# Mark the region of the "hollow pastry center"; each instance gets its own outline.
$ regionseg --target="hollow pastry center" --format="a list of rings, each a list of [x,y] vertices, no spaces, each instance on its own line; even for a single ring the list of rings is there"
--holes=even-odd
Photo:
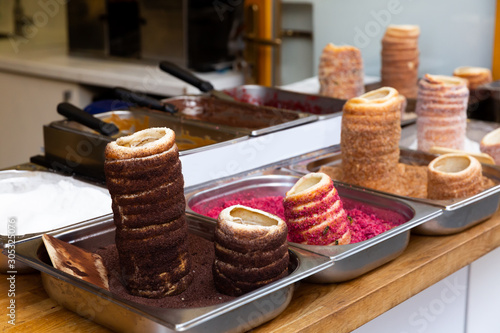
[[[483,139],[483,143],[486,144],[496,144],[500,143],[500,129],[496,129],[498,130],[495,130],[486,135]]]
[[[442,172],[451,173],[455,173],[460,172],[468,168],[470,164],[471,163],[469,159],[465,157],[448,157],[450,158],[445,158],[436,162],[433,167],[437,170]]]
[[[256,225],[269,227],[278,225],[278,221],[274,219],[260,213],[251,211],[241,208],[235,208],[229,213],[233,218],[232,222],[241,224],[246,225]]]
[[[383,90],[379,89],[375,91],[372,93],[366,94],[362,97],[364,98],[371,101],[374,100],[386,98],[389,94],[390,92],[387,90]]]
[[[289,195],[299,194],[300,193],[310,189],[316,185],[322,180],[322,176],[310,176],[312,177],[302,179],[303,181],[295,186],[297,187],[291,189],[289,193]]]
[[[449,76],[433,75],[429,75],[429,78],[431,78],[431,80],[435,82],[440,83],[447,85],[455,85],[455,86],[463,84],[463,83],[462,79]]]
[[[154,142],[160,139],[166,135],[166,132],[162,131],[151,131],[146,135],[132,135],[127,138],[129,139],[121,138],[116,141],[117,145],[124,147],[140,147],[152,142]]]
[[[487,70],[483,68],[479,67],[460,67],[455,70],[456,74],[472,74],[487,73]]]

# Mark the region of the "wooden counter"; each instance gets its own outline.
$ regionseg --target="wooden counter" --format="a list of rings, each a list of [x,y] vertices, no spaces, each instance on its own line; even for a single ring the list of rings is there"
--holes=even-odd
[[[428,237],[412,235],[409,245],[403,254],[391,262],[354,280],[339,284],[320,285],[302,282],[298,285],[290,304],[283,313],[273,320],[255,329],[254,332],[326,332],[335,328],[335,332],[349,332],[369,321],[491,251],[500,245],[500,212],[497,212],[492,218],[470,229],[456,235],[435,237]],[[9,332],[108,332],[110,331],[65,309],[49,298],[42,286],[39,274],[16,275],[16,325]],[[3,314],[9,303],[7,275],[1,275],[0,284],[0,306]],[[10,327],[4,314],[0,324],[1,331]]]

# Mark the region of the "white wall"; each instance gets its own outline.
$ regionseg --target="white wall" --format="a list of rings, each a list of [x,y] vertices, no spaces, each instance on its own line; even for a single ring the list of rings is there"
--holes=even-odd
[[[500,303],[500,288],[499,284],[500,270],[500,248],[497,248],[474,262],[469,266],[471,267],[469,281],[469,293],[467,327],[466,332],[471,333],[477,332],[486,333],[495,333],[500,332],[500,319],[499,315]]]
[[[367,75],[379,75],[380,61],[381,39],[388,24],[418,24],[421,29],[419,44],[421,53],[420,60],[420,75],[427,73],[438,74],[451,74],[454,68],[465,65],[491,67],[494,32],[496,0],[465,1],[465,0],[355,0],[348,1],[334,0],[313,0],[314,44],[314,66],[316,75],[320,55],[323,48],[327,43],[354,45],[361,49]]]
[[[469,265],[456,272],[381,315],[352,332],[354,333],[383,333],[387,332],[400,333],[431,333],[454,332],[465,332],[468,276]],[[487,332],[480,330],[473,330],[469,332]]]

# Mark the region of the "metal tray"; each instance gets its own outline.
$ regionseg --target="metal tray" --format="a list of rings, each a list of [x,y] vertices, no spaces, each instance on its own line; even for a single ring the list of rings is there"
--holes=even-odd
[[[247,331],[275,317],[284,310],[289,303],[294,291],[294,283],[331,266],[332,262],[328,258],[296,248],[289,248],[291,273],[284,278],[227,302],[213,306],[183,309],[169,309],[146,306],[123,299],[103,289],[55,269],[50,263],[42,240],[39,236],[16,244],[16,255],[19,260],[40,271],[44,287],[51,298],[70,310],[97,323],[116,331],[139,332],[172,332],[176,331],[197,332],[225,331],[238,332]],[[91,251],[113,243],[115,230],[112,216],[83,223],[63,232],[51,233],[55,237]],[[189,218],[190,232],[210,240],[216,224],[205,221]]]
[[[422,199],[396,195],[389,193],[384,193],[395,197],[438,207],[443,210],[443,214],[435,217],[427,222],[414,228],[413,232],[424,235],[447,235],[457,233],[473,226],[491,217],[498,209],[500,202],[500,185],[495,186],[473,196],[463,199],[438,200]],[[326,149],[321,150],[314,156],[288,166],[289,169],[300,174],[318,171],[322,165],[339,165],[341,162],[341,153],[339,144]],[[436,156],[436,155],[410,149],[400,148],[400,162],[413,165],[428,165]],[[500,184],[500,168],[490,165],[482,164],[483,174]],[[374,191],[380,193],[384,192]]]
[[[272,107],[276,108],[303,112],[317,115],[318,119],[325,119],[333,117],[340,116],[346,100],[322,96],[317,94],[308,94],[290,91],[277,88],[257,85],[245,85],[225,90],[226,93],[234,97],[236,100],[254,105]]]
[[[0,180],[3,179],[22,178],[23,180],[30,181],[30,177],[36,176],[41,174],[47,179],[47,184],[56,182],[62,179],[68,180],[78,186],[87,186],[101,189],[107,193],[107,190],[93,184],[88,184],[71,177],[45,171],[44,169],[34,165],[24,166],[26,167],[20,166],[18,170],[4,170],[0,171]],[[34,271],[31,267],[19,262],[16,262],[14,267],[9,267],[8,258],[3,252],[0,255],[0,273],[6,274],[9,271],[14,271],[18,274],[30,273]],[[9,237],[9,235],[4,235],[0,234],[0,249],[7,249],[12,242],[27,239],[41,235],[43,232],[38,232],[21,235],[17,235]],[[46,230],[45,232],[54,232],[58,230],[63,230],[72,226],[70,225],[59,228]],[[83,221],[70,221],[70,224],[76,224]],[[17,223],[22,223],[22,221],[17,221]],[[111,214],[111,206],[109,211]],[[30,209],[28,206],[26,209]],[[96,216],[92,216],[94,219]]]
[[[206,126],[211,126],[216,129],[222,128],[240,132],[253,136],[259,136],[317,120],[315,115],[270,107],[259,106],[235,101],[233,102],[202,95],[196,96],[183,96],[170,98],[163,100],[176,106],[180,111],[173,116],[202,123]]]
[[[66,167],[77,173],[81,173],[99,179],[104,179],[103,165],[104,161],[104,151],[107,143],[117,138],[102,135],[76,122],[65,120],[53,122],[43,127],[45,156],[50,161],[46,163],[55,169]],[[134,119],[139,124],[146,123],[148,127],[170,127],[176,134],[176,141],[179,147],[179,152],[181,156],[208,150],[242,141],[248,139],[248,135],[233,129],[223,128],[214,128],[201,123],[182,119],[157,111],[141,110],[137,109],[133,111],[112,111],[94,115],[101,120],[110,118],[113,113],[122,119]],[[119,135],[127,135],[132,133],[128,131],[121,131]]]
[[[341,197],[378,209],[396,212],[404,216],[408,221],[372,238],[358,243],[333,246],[313,246],[288,242],[293,248],[300,248],[326,256],[335,262],[333,266],[315,274],[306,280],[317,283],[334,283],[353,279],[388,262],[401,254],[407,246],[409,240],[410,230],[429,220],[438,216],[442,213],[441,209],[431,206],[392,197],[340,183],[336,183],[336,187]],[[194,212],[191,208],[197,204],[203,204],[209,206],[222,198],[228,198],[239,196],[250,198],[270,196],[283,196],[295,183],[300,178],[292,175],[271,175],[256,175],[234,179],[225,183],[208,183],[186,190],[187,214],[216,223],[213,219]]]

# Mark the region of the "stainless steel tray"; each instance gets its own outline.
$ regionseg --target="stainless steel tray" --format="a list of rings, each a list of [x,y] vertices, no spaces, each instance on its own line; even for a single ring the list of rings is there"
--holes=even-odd
[[[284,310],[289,303],[294,291],[294,283],[331,266],[332,262],[328,258],[296,248],[290,248],[290,266],[292,270],[289,276],[225,303],[213,306],[184,309],[170,309],[147,306],[126,300],[86,282],[55,269],[51,264],[40,236],[16,244],[16,253],[19,260],[41,272],[44,287],[49,296],[65,307],[78,314],[115,331],[138,332],[172,332],[176,331],[197,332],[238,332],[247,331],[275,317]],[[58,238],[90,251],[114,243],[114,226],[112,217],[106,217],[83,223],[69,230],[50,234]],[[189,231],[207,239],[212,239],[215,223],[189,218]]]
[[[0,171],[0,179],[11,179],[15,177],[19,177],[30,181],[29,178],[38,174],[47,174],[47,184],[53,182],[63,179],[77,182],[78,180],[71,177],[58,174],[52,172],[48,172],[43,168],[33,165],[28,165],[24,167],[20,166],[17,170],[4,170]],[[0,255],[0,273],[5,274],[10,271],[14,271],[18,274],[30,273],[34,271],[31,267],[20,262],[16,261],[14,267],[9,266],[8,258],[3,252]],[[43,232],[38,232],[21,235],[17,234],[9,238],[9,235],[4,235],[0,234],[0,249],[7,249],[12,242],[27,239],[41,235]],[[76,221],[69,221],[70,225],[54,229],[48,229],[44,232],[53,232],[64,229],[72,227],[73,223],[74,225],[83,221],[74,220]],[[99,187],[94,184],[87,184],[90,186],[97,188]],[[78,182],[79,186],[83,185],[83,182]],[[17,221],[17,223],[21,223],[24,221]],[[107,191],[106,189],[102,189],[103,191]],[[109,211],[111,213],[111,206]],[[28,206],[26,209],[30,209]],[[96,216],[92,216],[94,219]]]
[[[180,111],[173,116],[183,119],[202,123],[206,126],[211,126],[216,129],[222,128],[247,134],[253,136],[259,136],[317,120],[315,115],[270,107],[259,106],[235,101],[234,102],[218,99],[203,95],[195,96],[182,96],[170,98],[163,100],[176,106]]]
[[[277,88],[258,85],[245,85],[225,90],[226,93],[232,96],[239,101],[255,105],[271,107],[308,113],[316,115],[320,119],[325,119],[340,116],[346,100],[322,96],[317,94],[308,94],[290,91]]]
[[[49,161],[49,165],[62,168],[66,167],[76,172],[100,179],[104,179],[103,165],[104,161],[104,151],[107,143],[117,138],[107,137],[96,132],[87,127],[73,121],[63,120],[53,122],[43,127],[45,156]],[[157,111],[141,110],[137,109],[133,111],[112,111],[94,115],[101,120],[110,118],[113,113],[122,119],[133,119],[139,124],[146,123],[148,127],[170,127],[176,134],[176,141],[179,147],[179,152],[181,156],[232,144],[248,139],[248,135],[233,129],[223,128],[214,128],[202,123],[181,119],[168,114]],[[124,130],[118,135],[129,135],[130,131]]]
[[[491,217],[498,209],[500,202],[500,185],[495,186],[473,196],[463,199],[438,200],[422,199],[414,198],[387,193],[384,193],[395,197],[438,207],[443,210],[443,214],[435,217],[427,222],[414,228],[413,232],[425,235],[447,235],[457,233],[473,226]],[[339,165],[341,161],[340,145],[336,145],[329,148],[318,151],[315,156],[309,156],[301,161],[288,166],[289,169],[300,174],[318,171],[322,165]],[[400,162],[415,165],[427,165],[437,156],[428,153],[404,148],[400,148]],[[498,184],[500,183],[500,168],[491,165],[483,164],[483,174],[492,179]]]
[[[387,210],[401,214],[408,220],[404,223],[372,238],[358,243],[333,246],[318,246],[304,245],[290,242],[289,245],[329,257],[335,263],[332,267],[317,273],[307,279],[311,282],[324,283],[341,282],[355,278],[399,256],[407,246],[411,229],[416,227],[429,220],[438,217],[442,212],[440,208],[392,197],[340,183],[335,184],[341,198],[350,199],[378,209]],[[249,198],[272,196],[283,196],[295,183],[300,178],[292,175],[259,175],[255,174],[249,177],[234,178],[224,183],[218,182],[207,183],[190,189],[186,189],[187,214],[216,223],[215,220],[196,213],[191,208],[197,204],[203,204],[208,207],[222,198],[227,199],[237,196]]]

